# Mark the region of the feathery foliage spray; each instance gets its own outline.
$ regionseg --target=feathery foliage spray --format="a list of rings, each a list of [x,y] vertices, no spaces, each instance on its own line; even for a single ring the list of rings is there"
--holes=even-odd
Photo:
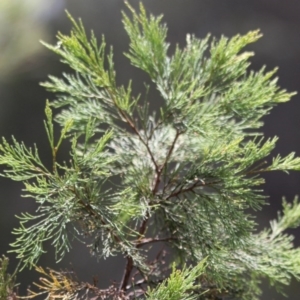
[[[292,153],[285,157],[275,156],[269,164],[266,159],[275,146],[277,138],[265,139],[261,133],[262,119],[277,104],[288,101],[293,94],[279,88],[274,74],[276,70],[267,72],[264,68],[257,72],[248,71],[251,52],[244,52],[243,48],[262,37],[258,30],[242,36],[200,39],[188,34],[185,47],[181,49],[178,45],[171,56],[168,51],[169,45],[166,41],[167,29],[161,22],[162,17],[148,16],[142,4],[138,13],[127,3],[131,17],[123,13],[123,23],[130,40],[129,51],[125,54],[132,65],[146,72],[162,99],[157,113],[149,112],[148,101],[132,95],[131,82],[126,86],[117,86],[112,50],[107,52],[104,37],[99,45],[93,31],[89,38],[81,21],[76,21],[69,15],[73,28],[70,35],[58,34],[58,43],[54,46],[44,43],[46,47],[55,52],[73,70],[74,74],[63,74],[63,78],[50,77],[43,86],[57,95],[55,101],[47,102],[45,126],[52,152],[53,164],[52,169],[47,169],[41,160],[36,147],[32,149],[13,139],[11,143],[3,139],[0,148],[0,164],[5,166],[4,176],[24,183],[24,196],[34,198],[39,207],[34,215],[23,213],[20,217],[20,227],[13,231],[16,237],[11,249],[21,261],[21,268],[35,266],[43,253],[45,241],[52,241],[58,262],[71,247],[70,237],[75,236],[82,240],[87,235],[91,241],[90,250],[95,257],[105,258],[118,254],[123,256],[126,263],[119,283],[101,290],[92,284],[81,282],[67,273],[35,267],[42,275],[39,292],[29,291],[28,300],[44,293],[46,299],[147,299],[151,300],[232,299],[259,299],[261,279],[265,278],[280,291],[282,286],[289,284],[292,277],[300,279],[300,250],[293,247],[291,236],[284,233],[287,228],[300,226],[300,204],[296,198],[293,203],[283,202],[283,211],[269,228],[257,233],[253,213],[267,202],[262,192],[263,180],[260,175],[265,172],[300,170],[300,159]],[[64,163],[57,161],[57,154],[64,139],[71,142],[70,160]],[[52,108],[61,108],[55,119],[62,128],[58,142],[54,137]],[[157,250],[156,244],[164,244],[168,250]],[[157,252],[154,260],[149,257],[150,249]],[[8,289],[0,288],[1,295],[12,288],[9,280]],[[109,188],[108,182],[114,182],[113,188]]]

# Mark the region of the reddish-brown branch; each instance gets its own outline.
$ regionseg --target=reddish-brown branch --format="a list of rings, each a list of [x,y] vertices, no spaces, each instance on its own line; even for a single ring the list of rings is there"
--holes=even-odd
[[[105,222],[99,214],[97,214],[89,203],[85,203],[80,197],[77,192],[75,188],[70,188],[70,191],[72,191],[79,201],[79,202],[90,215],[95,217],[95,218],[99,219],[103,226],[104,225],[105,227],[106,223]],[[109,229],[107,229],[113,237],[117,243],[121,243],[121,242],[120,238]]]
[[[156,162],[152,152],[150,148],[149,147],[148,143],[142,138],[138,130],[134,124],[126,114],[121,110],[119,110],[121,114],[125,119],[128,124],[132,129],[138,136],[140,140],[145,146],[150,156],[151,160],[154,165],[156,172],[160,171],[159,170],[159,168]]]
[[[150,148],[148,142],[148,138],[145,142],[140,133],[134,123],[128,115],[118,106],[113,94],[109,89],[108,91],[119,113],[126,122],[139,138],[140,140],[145,146],[153,164],[155,169],[156,176],[155,181],[153,185],[152,194],[154,195],[157,193],[161,179],[161,175],[167,164],[171,156],[175,146],[177,140],[180,134],[177,130],[176,135],[168,152],[163,164],[159,167]],[[142,241],[143,236],[144,236],[147,229],[147,224],[151,215],[148,212],[140,226],[139,232],[139,236],[138,240],[135,245],[136,249],[143,245],[159,241],[158,239],[146,240]],[[119,290],[126,290],[127,285],[130,278],[131,273],[134,267],[133,260],[128,254],[127,261],[122,280],[120,284]],[[165,239],[160,239],[160,241],[167,240]],[[151,203],[148,204],[151,205]]]
[[[147,143],[143,141],[136,128],[133,123],[129,122],[128,123],[132,128],[138,135],[143,143],[145,144],[155,166],[156,172],[156,179],[153,187],[152,194],[154,195],[157,193],[161,177],[162,172],[166,166],[171,156],[180,133],[177,131],[174,139],[165,159],[165,161],[160,168],[156,163],[152,153]],[[150,216],[148,212],[141,224],[139,231],[139,239],[136,244],[136,249],[142,246],[153,242],[157,242],[165,240],[169,240],[172,238],[164,239],[150,239],[142,241],[141,239],[144,235],[147,229],[147,225]],[[129,280],[132,271],[134,267],[132,258],[128,256],[127,258],[127,262],[122,280],[119,288],[125,290]],[[127,117],[125,114],[124,117],[127,121]]]
[[[177,197],[179,195],[187,192],[191,192],[197,187],[209,186],[220,183],[222,182],[219,180],[217,180],[209,182],[205,182],[200,180],[196,180],[190,187],[184,188],[183,187],[183,186],[178,190],[170,194],[166,199],[167,200],[173,197]]]
[[[135,125],[129,116],[121,109],[120,109],[115,100],[111,91],[109,91],[111,97],[119,113],[127,123],[134,132],[136,133],[140,140],[145,146],[147,150],[153,164],[154,165],[156,174],[159,174],[159,168],[156,162],[152,152],[147,142],[143,139]],[[127,285],[130,278],[130,275],[134,266],[133,265],[133,259],[129,256],[127,256],[127,261],[125,269],[121,283],[119,289],[121,290],[125,290]],[[149,214],[147,214],[140,227],[139,234],[141,238],[144,234],[147,228],[147,223],[149,218]],[[159,176],[157,176],[157,180],[159,181]]]
[[[163,167],[162,165],[161,170],[163,170],[168,162],[171,156],[174,149],[174,148],[179,136],[180,136],[181,132],[180,133],[177,129],[175,137],[169,150],[164,162]]]
[[[148,143],[143,139],[135,125],[128,115],[118,106],[112,92],[108,90],[108,92],[118,111],[120,115],[124,118],[127,123],[135,133],[136,133],[140,140],[145,146],[146,147],[151,159],[151,160],[155,167],[156,172],[158,172],[159,169],[157,164],[155,160],[151,150],[149,147]]]
[[[194,182],[194,184],[189,187],[184,189],[183,186],[178,190],[170,194],[166,199],[167,200],[173,197],[175,197],[183,193],[184,193],[188,192],[193,191],[194,188],[198,186],[198,182],[196,182],[198,181]]]
[[[155,183],[153,189],[153,194],[156,194],[161,180],[161,175],[164,169],[165,169],[168,162],[171,156],[175,146],[176,142],[178,138],[181,133],[178,131],[176,131],[176,134],[171,146],[163,163],[157,171],[156,174],[156,178]]]
[[[126,287],[130,278],[130,275],[132,271],[133,267],[133,261],[132,257],[128,256],[127,257],[127,261],[125,269],[122,280],[120,285],[119,290],[126,290]]]
[[[130,275],[132,271],[134,266],[133,263],[133,259],[129,256],[127,256],[127,261],[125,269],[122,280],[120,286],[120,291],[121,289],[125,290],[127,285],[130,278]],[[139,233],[139,237],[142,237],[144,234],[147,228],[147,224],[149,217],[149,212],[143,221],[140,227]],[[138,248],[139,242],[138,241],[135,245],[137,249]]]

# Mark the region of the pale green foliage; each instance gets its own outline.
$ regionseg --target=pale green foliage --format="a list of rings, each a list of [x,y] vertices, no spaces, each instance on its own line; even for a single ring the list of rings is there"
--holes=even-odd
[[[193,294],[193,290],[198,291],[196,290],[202,286],[195,284],[195,282],[200,276],[204,274],[205,268],[205,260],[204,260],[192,269],[184,267],[182,270],[176,270],[175,265],[173,265],[172,272],[170,276],[162,283],[156,288],[148,291],[148,300],[154,300],[158,299],[163,300],[183,300],[181,299],[190,300],[194,300],[198,298],[201,294]],[[205,294],[205,292],[202,293]]]
[[[48,0],[47,2],[40,0],[28,0],[20,2],[19,1],[1,0],[0,3],[0,62],[1,60],[0,77],[1,81],[11,78],[18,72],[18,75],[24,67],[24,63],[38,54],[42,49],[37,41],[42,38],[47,38],[49,31],[47,27],[47,21],[44,14],[46,14],[48,19],[54,12],[53,7],[56,0]]]
[[[266,140],[258,130],[262,125],[262,117],[279,103],[288,101],[293,94],[279,88],[273,71],[266,72],[264,66],[259,72],[247,71],[252,52],[242,52],[244,47],[260,38],[258,30],[231,38],[212,39],[208,36],[201,40],[188,34],[186,47],[181,49],[177,46],[174,54],[170,55],[166,41],[167,29],[161,22],[161,17],[148,17],[142,4],[138,13],[128,5],[133,18],[123,15],[123,22],[130,39],[130,49],[126,55],[132,64],[149,74],[152,84],[161,94],[159,113],[149,113],[147,100],[132,96],[131,83],[126,87],[117,85],[113,63],[112,49],[107,56],[103,37],[100,47],[93,33],[88,37],[81,21],[77,22],[69,16],[74,26],[69,36],[59,33],[57,46],[43,44],[56,53],[75,71],[76,75],[65,74],[63,79],[50,76],[49,81],[42,84],[49,90],[57,93],[56,99],[46,105],[46,118],[45,125],[52,152],[53,164],[52,170],[48,170],[40,160],[36,147],[31,149],[13,139],[11,145],[4,139],[0,148],[0,163],[7,166],[4,176],[25,182],[24,196],[34,198],[39,206],[35,215],[24,213],[21,217],[21,227],[13,232],[18,236],[12,248],[25,267],[36,262],[44,251],[43,245],[46,240],[51,240],[59,260],[71,248],[70,234],[82,240],[86,236],[91,238],[91,252],[98,257],[108,257],[120,253],[127,259],[121,284],[114,295],[122,299],[133,299],[140,296],[146,297],[147,286],[149,299],[254,299],[260,295],[260,280],[266,278],[279,289],[293,278],[300,279],[300,250],[293,248],[292,237],[282,232],[300,225],[300,205],[297,199],[292,205],[284,202],[283,215],[271,223],[271,228],[257,234],[255,221],[250,212],[261,208],[266,202],[262,189],[263,180],[260,176],[262,172],[300,170],[300,159],[292,153],[286,157],[276,156],[269,165],[266,159],[275,148],[277,137]],[[148,252],[154,244],[164,242],[174,253],[169,259],[179,268],[189,264],[180,271],[174,268],[168,279],[170,268],[164,269],[165,258],[160,252],[155,260],[149,262]],[[71,140],[70,162],[61,164],[57,162],[57,152],[64,139]],[[60,138],[55,143],[50,105],[61,109],[56,118],[62,129]],[[62,295],[63,291],[49,289],[49,296]],[[110,288],[105,295],[112,296],[115,290]],[[141,279],[134,276],[134,269]]]

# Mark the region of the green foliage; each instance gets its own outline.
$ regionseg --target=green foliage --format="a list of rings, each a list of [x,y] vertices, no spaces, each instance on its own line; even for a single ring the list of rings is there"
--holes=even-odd
[[[16,274],[11,275],[7,273],[7,272],[9,261],[7,257],[3,256],[0,260],[0,299],[5,299],[16,300],[17,296],[14,290],[16,286],[15,281],[15,276]]]
[[[155,289],[148,291],[148,300],[157,300],[155,299],[168,300],[170,299],[175,300],[179,300],[183,299],[188,300],[192,300],[197,299],[201,295],[193,295],[193,290],[197,290],[200,286],[194,284],[199,277],[204,274],[205,268],[204,264],[205,260],[204,260],[192,269],[184,267],[181,271],[176,269],[173,264],[171,276],[162,283]]]
[[[271,221],[271,228],[258,233],[252,213],[267,203],[262,191],[262,172],[300,170],[300,159],[292,153],[284,158],[277,154],[269,164],[267,159],[276,146],[277,137],[266,140],[259,131],[263,118],[276,104],[288,101],[294,94],[279,88],[273,71],[266,72],[264,67],[258,72],[248,71],[250,52],[243,52],[243,48],[261,38],[259,31],[253,31],[243,36],[238,35],[230,39],[222,37],[218,40],[208,36],[201,40],[188,34],[186,47],[180,49],[178,45],[172,55],[168,52],[167,29],[161,22],[162,17],[148,16],[142,4],[138,13],[127,2],[132,18],[123,13],[123,22],[130,39],[129,52],[125,54],[131,64],[147,73],[161,96],[159,113],[149,113],[147,100],[132,95],[131,82],[126,87],[117,85],[112,50],[107,52],[104,38],[99,46],[93,31],[89,39],[81,21],[76,21],[69,15],[73,28],[70,35],[57,34],[58,42],[55,46],[43,43],[75,71],[75,75],[64,74],[62,79],[51,76],[43,85],[48,90],[56,93],[56,100],[46,104],[45,127],[52,153],[53,165],[49,171],[40,160],[36,146],[32,149],[13,139],[11,144],[3,139],[0,149],[0,164],[5,165],[4,176],[24,183],[24,197],[33,197],[39,206],[34,215],[23,213],[20,217],[20,228],[13,230],[18,239],[11,245],[24,267],[34,265],[45,251],[43,242],[50,240],[55,248],[58,262],[70,248],[72,236],[82,240],[87,236],[91,241],[91,252],[99,258],[122,254],[127,261],[119,287],[114,286],[102,291],[69,278],[58,272],[37,269],[48,278],[40,287],[48,295],[48,299],[81,299],[80,293],[84,288],[97,299],[239,299],[259,299],[261,279],[265,278],[280,291],[282,286],[289,284],[292,277],[300,279],[300,250],[293,247],[292,237],[283,231],[300,225],[300,204],[297,199],[291,205],[284,201],[283,214],[279,214],[278,221]],[[71,141],[70,161],[63,163],[57,162],[57,153],[63,140]],[[54,137],[51,107],[61,108],[55,120],[63,127],[57,143]],[[161,250],[152,261],[148,250],[157,251],[154,244],[163,244],[172,251],[172,256]],[[38,295],[32,292],[31,297]]]

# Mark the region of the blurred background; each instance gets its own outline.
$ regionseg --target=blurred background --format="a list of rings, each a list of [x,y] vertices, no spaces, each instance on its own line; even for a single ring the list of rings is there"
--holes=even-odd
[[[43,125],[45,100],[54,98],[54,95],[46,93],[39,83],[47,80],[49,74],[59,76],[66,67],[59,62],[58,58],[43,47],[38,40],[54,43],[57,31],[68,33],[71,25],[64,12],[66,8],[75,18],[81,17],[87,30],[93,29],[99,37],[104,33],[108,45],[113,45],[114,49],[117,78],[120,84],[125,84],[132,78],[137,92],[142,91],[143,82],[148,80],[147,76],[131,67],[122,53],[127,50],[128,40],[121,22],[121,10],[126,10],[122,0],[0,0],[0,136],[4,136],[9,140],[12,135],[30,145],[37,143],[42,159],[50,164],[50,153]],[[238,33],[244,34],[251,30],[260,29],[265,36],[247,49],[256,52],[250,69],[257,70],[266,64],[268,71],[278,66],[279,85],[290,91],[300,91],[300,0],[283,1],[275,0],[185,0],[143,0],[147,10],[155,15],[163,14],[169,29],[168,42],[184,45],[186,33],[193,33],[200,38],[205,36],[208,32],[217,37],[223,34],[230,37]],[[112,280],[121,280],[115,276],[117,270],[123,270],[124,260],[113,259],[97,263],[95,258],[91,257],[84,245],[74,242],[73,250],[59,265],[55,265],[53,250],[49,242],[46,246],[49,255],[44,255],[39,262],[41,266],[49,266],[55,269],[73,268],[81,280],[92,281],[93,276],[98,276],[100,286],[106,286]],[[265,120],[263,131],[268,138],[276,135],[280,137],[276,151],[284,155],[294,151],[300,156],[300,107],[299,96],[295,96],[291,102],[277,106]],[[11,233],[12,229],[19,226],[18,221],[14,216],[24,211],[35,212],[34,200],[20,198],[22,185],[0,177],[0,254],[6,254],[14,237]],[[283,196],[292,201],[295,195],[300,193],[300,173],[281,174],[281,173],[265,175],[266,183],[263,188],[269,197],[270,205],[258,213],[260,228],[268,226],[270,220],[276,218]],[[40,276],[33,271],[25,270],[18,278],[23,294],[29,284]],[[292,287],[285,289],[289,299],[300,299],[300,283],[293,282]],[[262,299],[283,299],[283,297],[266,287]],[[290,232],[295,235],[295,245],[300,246],[300,229]],[[9,254],[12,272],[17,263],[13,255]],[[61,157],[67,157],[68,145]],[[130,0],[131,5],[137,6],[138,1]],[[155,104],[158,99],[150,99]]]

